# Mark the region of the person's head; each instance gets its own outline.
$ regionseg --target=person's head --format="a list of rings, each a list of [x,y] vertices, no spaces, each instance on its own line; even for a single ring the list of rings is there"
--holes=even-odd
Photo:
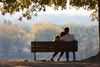
[[[69,27],[65,27],[64,30],[66,33],[69,33]]]
[[[65,32],[61,32],[60,35],[60,37],[64,36],[66,33]]]
[[[58,35],[54,38],[59,39],[59,35]]]

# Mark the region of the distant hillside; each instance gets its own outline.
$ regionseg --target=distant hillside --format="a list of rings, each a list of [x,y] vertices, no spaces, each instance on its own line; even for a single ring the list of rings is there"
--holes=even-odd
[[[78,49],[79,49],[77,53],[76,52],[77,58],[77,60],[81,60],[83,59],[90,58],[90,56],[94,56],[98,53],[99,49],[99,40],[98,35],[99,35],[98,31],[98,27],[95,25],[86,26],[82,25],[72,24],[67,24],[63,26],[47,23],[48,24],[43,24],[41,23],[35,24],[32,26],[32,30],[27,27],[23,25],[19,25],[7,24],[3,23],[5,24],[0,24],[0,59],[28,59],[32,60],[33,58],[33,54],[30,52],[31,48],[30,42],[33,41],[52,41],[56,35],[60,33],[60,32],[64,30],[62,29],[66,26],[70,27],[70,33],[74,34],[76,39],[78,40]],[[49,60],[52,55],[52,53],[38,53],[37,55],[38,59],[45,59]],[[72,60],[72,55],[70,52],[70,60]],[[62,56],[64,57],[60,60],[65,60],[65,56]]]
[[[0,24],[0,59],[7,58],[9,56],[14,56],[13,53],[27,51],[28,49],[26,48],[30,45],[28,45],[29,33],[27,33],[27,31],[22,27],[20,26],[19,28],[17,25],[9,24],[3,23],[5,24]]]

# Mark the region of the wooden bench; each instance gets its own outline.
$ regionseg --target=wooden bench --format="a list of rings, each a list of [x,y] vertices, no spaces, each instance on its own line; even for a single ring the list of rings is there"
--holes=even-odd
[[[35,53],[34,54],[34,59],[36,62],[36,52],[73,52],[73,60],[76,60],[75,52],[78,51],[78,43],[77,45],[78,42],[77,41],[67,42],[38,42],[32,41],[31,44],[31,52]]]

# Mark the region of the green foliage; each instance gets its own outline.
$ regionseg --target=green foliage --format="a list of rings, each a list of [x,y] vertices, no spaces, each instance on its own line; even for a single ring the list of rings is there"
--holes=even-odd
[[[6,0],[7,5],[8,4],[12,4],[16,2],[16,0]]]
[[[97,5],[98,1],[96,0],[79,0],[81,1],[77,0],[71,0],[70,3],[72,6],[82,7],[87,10],[97,9]]]
[[[31,0],[2,0],[3,4],[2,10],[0,11],[4,12],[1,14],[8,13],[12,14],[14,12],[20,11],[21,10],[28,9],[31,4]]]
[[[98,8],[99,6],[98,5],[99,1],[97,0],[79,0],[81,1],[77,0],[71,0],[70,2],[70,6],[71,4],[72,6],[77,8],[82,7],[86,10],[94,10],[92,14],[91,13],[92,20],[90,21],[94,21],[95,19],[98,20]]]
[[[27,20],[31,19],[31,15],[37,15],[35,14],[41,11],[46,11],[46,6],[54,7],[55,11],[56,10],[60,9],[58,8],[61,7],[61,9],[66,9],[67,5],[66,7],[67,0],[2,0],[3,6],[1,10],[2,14],[5,15],[7,13],[13,14],[13,12],[16,12],[23,11],[23,16],[22,17],[29,19]],[[72,7],[77,7],[78,8],[82,7],[87,10],[97,10],[97,9],[98,0],[70,0],[70,5],[74,6]],[[99,11],[95,12],[97,13]],[[97,16],[96,17],[97,19]]]

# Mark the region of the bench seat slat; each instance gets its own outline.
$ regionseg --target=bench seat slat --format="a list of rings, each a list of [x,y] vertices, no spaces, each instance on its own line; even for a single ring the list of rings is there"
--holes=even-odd
[[[76,41],[74,42],[75,41],[71,42],[36,42],[32,41],[31,44],[31,52],[68,52],[66,51],[70,52],[74,52],[73,51],[75,52],[78,51],[78,46]]]

